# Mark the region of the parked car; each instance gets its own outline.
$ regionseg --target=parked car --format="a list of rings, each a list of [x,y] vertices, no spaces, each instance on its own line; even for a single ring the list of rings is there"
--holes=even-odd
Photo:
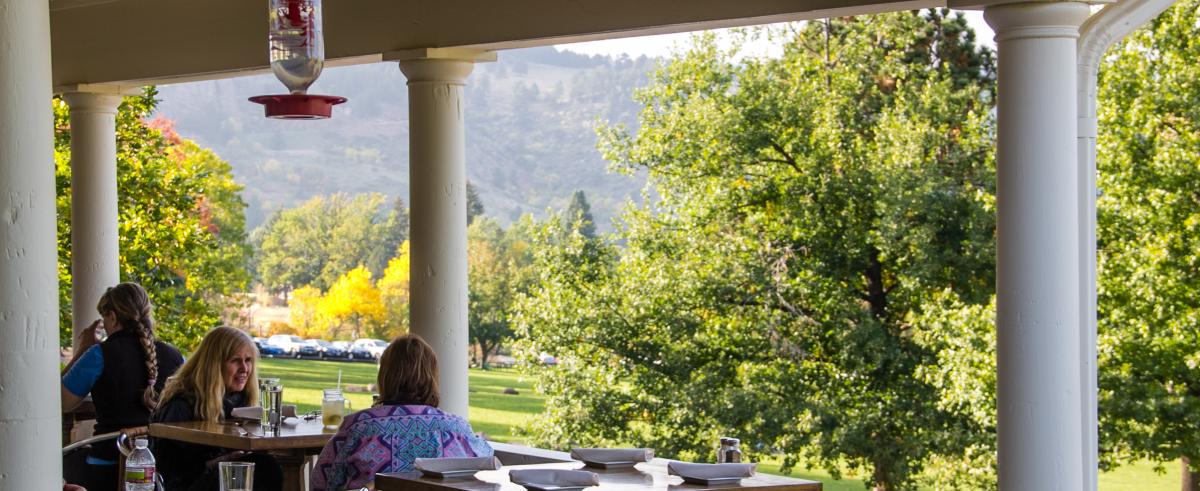
[[[320,346],[315,339],[311,339],[307,340],[304,340],[299,343],[297,357],[301,356],[318,357],[322,354],[321,346]]]
[[[354,344],[349,342],[341,342],[346,344],[346,349],[348,354],[348,358],[364,360],[374,358],[365,345]]]
[[[268,338],[268,344],[277,347],[282,350],[284,355],[291,356],[299,356],[299,348],[303,341],[299,336],[282,334],[277,334]]]
[[[389,344],[385,341],[377,339],[362,338],[355,341],[353,345],[365,348],[372,358],[378,360],[382,355]]]
[[[259,337],[254,337],[253,339],[261,357],[272,357],[284,355],[284,351],[278,347],[268,343],[267,339]]]
[[[337,347],[335,344],[325,340],[316,339],[308,341],[315,341],[320,347],[320,356],[323,358],[346,358],[348,353],[345,349]]]

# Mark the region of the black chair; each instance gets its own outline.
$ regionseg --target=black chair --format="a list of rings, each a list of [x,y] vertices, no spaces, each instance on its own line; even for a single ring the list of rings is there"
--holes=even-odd
[[[114,432],[97,435],[75,442],[63,447],[63,478],[69,483],[78,483],[85,482],[87,469],[86,457],[92,445],[103,444],[113,445],[120,432]]]

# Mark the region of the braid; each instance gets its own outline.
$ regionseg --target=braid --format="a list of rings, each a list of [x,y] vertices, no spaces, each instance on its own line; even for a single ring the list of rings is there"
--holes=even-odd
[[[147,370],[148,376],[147,386],[143,393],[143,403],[150,411],[154,411],[157,407],[158,401],[158,393],[156,387],[158,374],[157,353],[152,327],[153,321],[145,316],[138,319],[139,328],[136,330],[145,354],[145,365]]]

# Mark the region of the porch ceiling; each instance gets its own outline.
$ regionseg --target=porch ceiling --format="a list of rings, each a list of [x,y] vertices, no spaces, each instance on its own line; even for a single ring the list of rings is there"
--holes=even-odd
[[[947,4],[944,0],[443,0],[326,0],[323,5],[327,61],[332,66],[379,61],[383,52],[428,47],[469,47],[505,49],[601,39],[913,9]],[[267,0],[50,0],[55,87],[103,83],[148,84],[230,77],[268,70],[266,42]]]

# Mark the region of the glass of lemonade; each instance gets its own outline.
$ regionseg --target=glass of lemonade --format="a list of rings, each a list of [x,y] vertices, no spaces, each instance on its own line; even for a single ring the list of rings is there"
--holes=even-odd
[[[340,425],[344,417],[350,409],[349,401],[345,398],[340,389],[325,389],[322,404],[322,420],[323,424],[326,429],[337,429]]]

